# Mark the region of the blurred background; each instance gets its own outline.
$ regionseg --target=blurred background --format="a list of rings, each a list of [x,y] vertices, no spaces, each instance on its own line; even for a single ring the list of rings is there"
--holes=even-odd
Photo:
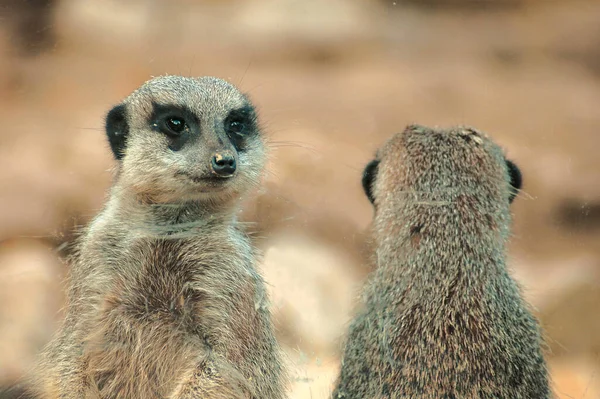
[[[270,142],[271,158],[264,188],[247,202],[242,218],[252,222],[253,237],[265,252],[263,271],[270,285],[279,337],[285,348],[293,375],[292,398],[327,398],[338,370],[341,340],[362,283],[370,270],[367,229],[373,212],[359,185],[362,169],[385,139],[411,122],[433,125],[469,124],[491,134],[524,171],[525,189],[514,204],[514,234],[510,249],[510,267],[524,287],[526,297],[535,306],[547,334],[551,372],[558,398],[600,398],[600,1],[551,0],[177,0],[0,0],[0,398],[19,397],[18,382],[60,322],[66,266],[61,259],[76,227],[87,223],[101,208],[112,177],[113,162],[103,131],[103,118],[109,108],[154,74],[213,75],[230,80],[255,99]]]

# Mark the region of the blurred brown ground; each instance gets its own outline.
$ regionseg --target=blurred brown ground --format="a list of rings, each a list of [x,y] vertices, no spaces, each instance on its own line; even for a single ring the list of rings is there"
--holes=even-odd
[[[102,206],[111,178],[112,160],[102,132],[104,112],[153,74],[213,75],[229,79],[251,95],[258,105],[271,145],[271,162],[264,189],[248,202],[243,218],[253,222],[254,237],[266,253],[264,271],[271,288],[280,339],[284,343],[294,375],[293,398],[326,398],[338,368],[341,338],[359,289],[369,269],[365,233],[372,211],[360,188],[360,174],[377,147],[389,136],[411,122],[434,125],[469,124],[491,133],[523,170],[526,188],[514,206],[515,226],[509,263],[538,312],[547,333],[554,386],[559,398],[600,398],[600,79],[600,1],[470,0],[387,1],[364,0],[168,1],[58,0],[47,17],[30,17],[12,1],[2,0],[0,4],[0,287],[0,387],[16,384],[59,321],[65,265],[59,261],[57,247],[71,238],[74,227],[88,222]],[[32,34],[21,40],[24,31]]]

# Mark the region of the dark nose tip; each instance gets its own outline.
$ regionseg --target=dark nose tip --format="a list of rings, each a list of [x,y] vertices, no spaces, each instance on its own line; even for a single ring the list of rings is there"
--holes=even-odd
[[[236,169],[236,162],[235,157],[230,154],[216,153],[212,158],[212,166],[214,173],[221,177],[229,177],[233,175]]]

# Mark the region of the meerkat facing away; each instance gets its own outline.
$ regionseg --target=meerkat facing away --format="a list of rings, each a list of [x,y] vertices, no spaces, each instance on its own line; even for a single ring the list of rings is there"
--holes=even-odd
[[[510,233],[510,205],[521,185],[521,173],[515,164],[505,159],[502,150],[489,138],[472,128],[458,127],[444,130],[412,125],[390,139],[378,152],[375,160],[368,164],[363,175],[363,186],[375,209],[373,232],[376,268],[363,291],[363,306],[351,323],[345,345],[340,373],[332,398],[524,399],[547,398],[551,396],[542,348],[543,342],[538,324],[521,295],[517,284],[506,270],[506,243]]]
[[[40,398],[284,398],[285,377],[278,345],[275,339],[264,282],[256,269],[257,253],[237,224],[236,215],[242,195],[259,184],[266,157],[264,140],[258,125],[256,111],[249,99],[230,84],[217,78],[192,78],[165,76],[148,81],[108,113],[105,124],[108,140],[118,164],[117,173],[107,204],[79,239],[71,264],[65,322],[43,354],[35,383]]]

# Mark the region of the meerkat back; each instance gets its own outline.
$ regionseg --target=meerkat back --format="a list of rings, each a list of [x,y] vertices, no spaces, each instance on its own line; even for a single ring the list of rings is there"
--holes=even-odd
[[[107,204],[80,237],[71,264],[65,322],[43,354],[34,382],[40,398],[122,398],[126,399],[257,398],[279,399],[285,396],[285,375],[273,329],[264,282],[256,268],[258,255],[235,220],[241,197],[259,183],[265,160],[265,147],[254,107],[248,98],[227,82],[216,78],[191,78],[165,76],[151,79],[110,111],[106,119],[106,133],[117,164],[117,171]]]
[[[521,186],[521,175],[517,165],[505,159],[501,150],[490,138],[472,128],[458,127],[443,130],[413,125],[391,138],[378,152],[375,160],[368,164],[363,175],[363,186],[376,211],[372,226],[376,249],[373,259],[377,266],[364,288],[361,307],[350,324],[344,350],[340,374],[332,398],[527,399],[551,397],[543,351],[543,342],[538,323],[506,268],[506,243],[510,233],[510,205]]]

